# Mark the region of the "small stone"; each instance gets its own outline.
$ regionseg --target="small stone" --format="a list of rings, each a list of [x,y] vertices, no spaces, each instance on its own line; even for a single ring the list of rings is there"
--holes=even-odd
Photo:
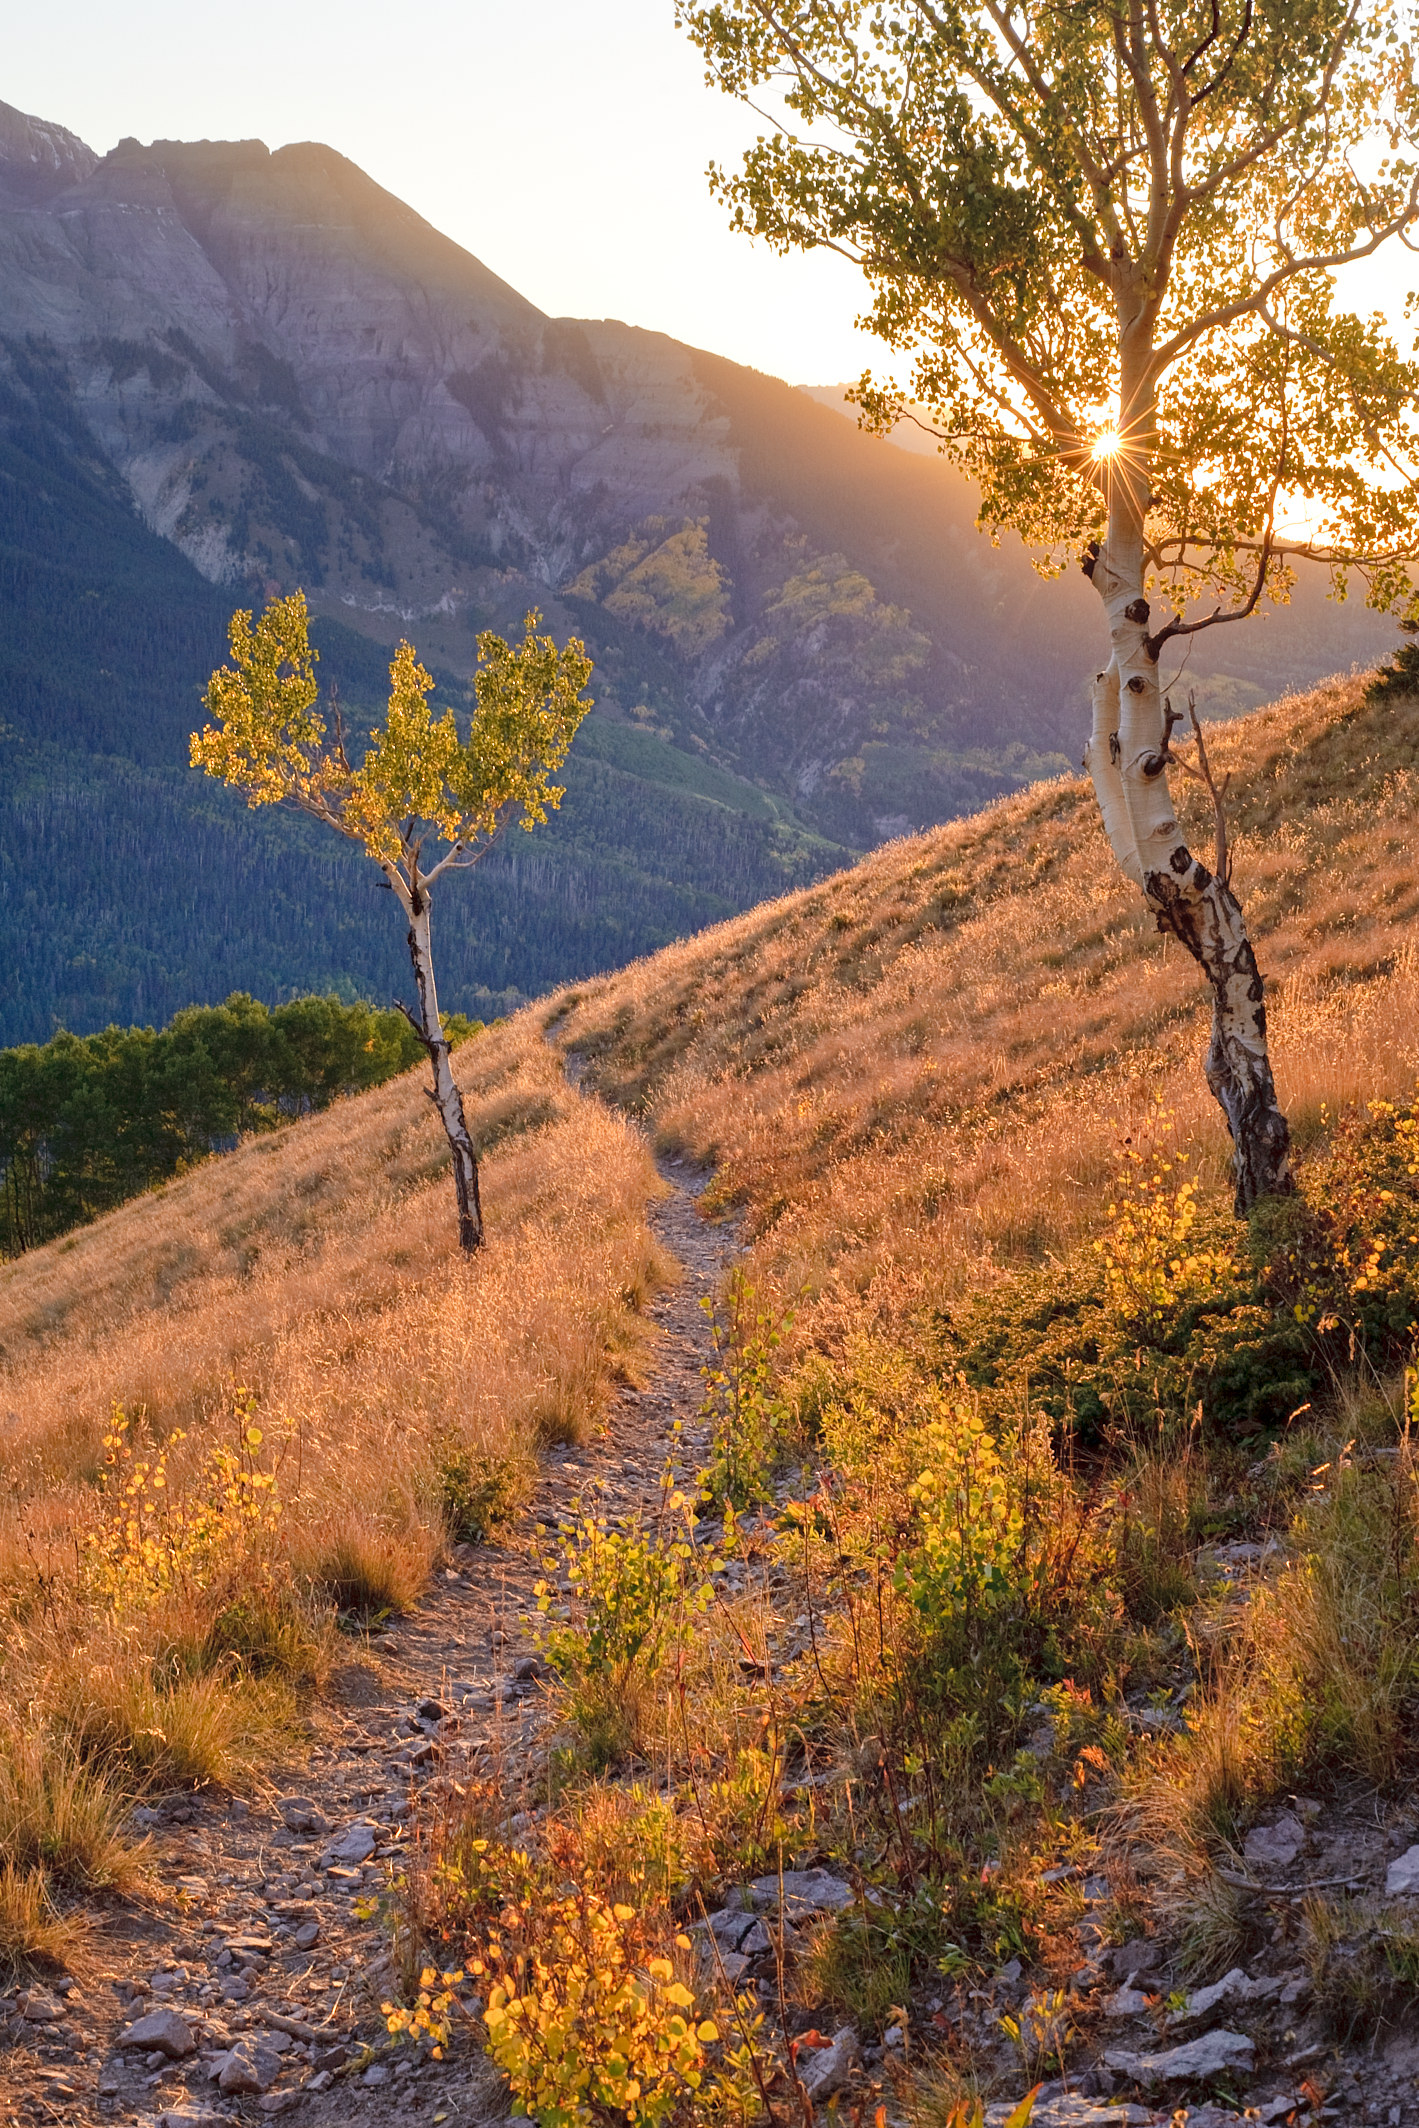
[[[1031,2128],[1144,2128],[1159,2118],[1152,2110],[1130,2104],[1099,2104],[1076,2092],[1037,2101],[1030,2115]],[[1005,2128],[1020,2101],[1010,2100],[989,2105],[985,2114],[986,2128]]]
[[[1142,2013],[1146,2009],[1149,1998],[1143,1991],[1126,1987],[1120,1989],[1104,2003],[1104,2015],[1112,2019],[1128,2018]]]
[[[147,2052],[157,2051],[161,2057],[172,2060],[184,2059],[196,2052],[197,2042],[186,2020],[171,2008],[161,2008],[149,2012],[119,2035],[119,2044],[126,2048],[140,2048]]]
[[[362,1864],[374,1855],[377,1847],[377,1835],[373,1826],[358,1820],[327,1845],[323,1859],[325,1866],[336,1865],[352,1866]]]
[[[807,2098],[815,2104],[842,2089],[859,2058],[860,2050],[856,2032],[850,2026],[841,2028],[826,2044],[808,2045],[800,2041],[795,2065],[799,2082]]]
[[[1255,1826],[1246,1836],[1243,1850],[1247,1861],[1256,1867],[1284,1870],[1292,1866],[1302,1851],[1306,1837],[1305,1828],[1296,1816],[1286,1813],[1269,1826]]]
[[[197,2101],[163,2110],[157,2116],[157,2128],[227,2128],[225,2115]]]
[[[1140,1937],[1113,1948],[1108,1952],[1107,1963],[1115,1978],[1125,1985],[1134,1985],[1139,1975],[1150,1979],[1157,1973],[1161,1960],[1161,1945],[1154,1939]]]
[[[749,1890],[755,1907],[765,1911],[780,1908],[790,1918],[821,1912],[839,1912],[855,1903],[856,1895],[848,1883],[822,1870],[811,1870],[757,1878],[750,1883]]]
[[[771,1939],[760,1916],[743,1909],[725,1908],[709,1916],[708,1925],[718,1945],[748,1958],[771,1948]]]
[[[226,2095],[265,2093],[276,2082],[281,2070],[280,2057],[265,2038],[246,2037],[238,2041],[228,2054],[217,2078],[218,2087]]]
[[[314,1802],[307,1798],[292,1796],[277,1799],[276,1808],[287,1830],[293,1833],[325,1834],[330,1831],[330,1822]]]
[[[304,2095],[303,2091],[295,2090],[289,2090],[282,2092],[265,2094],[257,2100],[258,2108],[264,2115],[274,2115],[284,2113],[296,2107],[301,2101]]]
[[[1207,2016],[1233,1998],[1244,1998],[1249,1992],[1248,1978],[1243,1969],[1231,1969],[1220,1981],[1190,1994],[1181,2015],[1182,2020],[1189,2021]]]
[[[1390,1897],[1419,1897],[1419,1845],[1411,1847],[1388,1867],[1386,1878],[1386,1895]]]
[[[344,2066],[349,2057],[348,2049],[344,2045],[336,2044],[317,2052],[314,2057],[314,2066],[317,2072],[332,2072]]]
[[[366,2086],[375,2086],[382,2085],[390,2080],[390,2070],[385,2065],[375,2064],[366,2069],[361,2079],[362,2084]]]
[[[1250,2072],[1255,2060],[1255,2042],[1245,2035],[1221,2029],[1157,2054],[1141,2054],[1121,2049],[1105,2052],[1104,2065],[1138,2082],[1204,2082],[1227,2071]]]
[[[329,2089],[333,2082],[332,2072],[328,2070],[320,2070],[310,2077],[304,2088],[308,2093],[317,2094]]]
[[[320,1938],[320,1924],[313,1919],[298,1926],[294,1933],[293,1941],[297,1950],[304,1952],[314,1948]]]
[[[27,2021],[33,2023],[48,2023],[62,2018],[65,2014],[64,2006],[54,1995],[36,1987],[20,1997],[20,2015]]]
[[[429,1697],[420,1702],[415,1710],[419,1719],[435,1722],[443,1719],[452,1711],[443,1705],[437,1698]]]
[[[119,2096],[123,2088],[121,2073],[114,2067],[108,2066],[100,2072],[97,2089],[99,2098],[111,2098]]]
[[[139,1806],[131,1812],[131,1822],[135,1829],[142,1831],[152,1831],[162,1824],[161,1812],[145,1806]]]

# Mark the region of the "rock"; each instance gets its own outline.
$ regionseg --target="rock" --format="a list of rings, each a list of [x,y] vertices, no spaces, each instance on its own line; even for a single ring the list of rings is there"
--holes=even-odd
[[[1255,2056],[1255,2043],[1248,2036],[1222,2029],[1155,2054],[1140,2054],[1121,2049],[1106,2051],[1104,2065],[1140,2083],[1205,2081],[1228,2071],[1251,2072]]]
[[[332,2072],[328,2070],[320,2070],[311,2076],[303,2088],[307,2093],[318,2094],[329,2088],[333,2082]]]
[[[708,1926],[718,1945],[747,1959],[771,1948],[771,1939],[763,1922],[755,1913],[743,1909],[725,1908],[708,1916]]]
[[[99,2098],[111,2098],[119,2096],[123,2088],[121,2072],[114,2066],[106,2066],[99,2074],[97,2090]]]
[[[285,2113],[300,2104],[305,2093],[298,2090],[288,2090],[283,2092],[264,2095],[258,2099],[258,2108],[263,2114],[270,2115]]]
[[[327,1845],[321,1862],[327,1867],[332,1864],[350,1866],[364,1863],[376,1853],[377,1835],[375,1828],[363,1821],[356,1821]]]
[[[1419,1845],[1411,1847],[1388,1867],[1386,1878],[1386,1895],[1390,1897],[1419,1897]]]
[[[276,1808],[287,1830],[299,1834],[303,1833],[324,1834],[330,1831],[330,1822],[314,1802],[307,1798],[292,1796],[277,1799]]]
[[[1269,1826],[1256,1826],[1246,1836],[1243,1849],[1246,1860],[1255,1867],[1285,1870],[1292,1866],[1302,1851],[1306,1837],[1305,1828],[1295,1815],[1286,1813]]]
[[[1156,1939],[1141,1937],[1110,1949],[1106,1962],[1114,1977],[1126,1986],[1135,1984],[1139,1976],[1151,1979],[1157,1974],[1162,1962],[1162,1947]]]
[[[416,1709],[416,1714],[419,1719],[437,1723],[447,1716],[451,1710],[443,1705],[437,1698],[429,1697],[420,1702]]]
[[[170,2007],[150,2011],[120,2034],[118,2043],[125,2048],[141,2048],[146,2052],[157,2051],[164,2059],[177,2060],[185,2059],[197,2051],[197,2042],[186,2020]]]
[[[388,2067],[380,2064],[375,2064],[366,2069],[361,2079],[361,2083],[366,2086],[377,2086],[389,2082],[391,2073]]]
[[[1289,2007],[1301,2004],[1308,2000],[1311,1992],[1311,1983],[1306,1976],[1298,1976],[1285,1983],[1281,1989],[1280,2001],[1283,2006]]]
[[[1064,2094],[1037,2102],[1030,2116],[1030,2128],[1143,2128],[1157,2119],[1152,2110],[1130,2104],[1106,2104],[1075,2094]],[[1003,2128],[1021,2101],[1014,2100],[990,2105],[985,2112],[985,2128]]]
[[[856,1895],[848,1883],[822,1870],[785,1872],[781,1879],[777,1876],[764,1876],[752,1881],[749,1891],[755,1907],[761,1910],[777,1910],[782,1899],[782,1912],[791,1919],[822,1912],[839,1912],[855,1903]]]
[[[808,2099],[816,2103],[841,2090],[859,2058],[860,2050],[856,2032],[850,2026],[841,2028],[826,2044],[811,2045],[812,2034],[799,2041],[795,2064],[799,2082]]]
[[[53,1995],[43,1989],[35,1988],[20,1997],[19,2007],[22,2018],[30,2023],[48,2023],[61,2019],[65,2014],[64,2005]]]
[[[280,2076],[281,2066],[280,2057],[267,2038],[248,2036],[238,2041],[228,2054],[216,2079],[219,2088],[225,2095],[256,2094],[267,2092]]]
[[[206,2106],[200,2101],[189,2101],[186,2105],[175,2106],[159,2112],[156,2117],[157,2128],[227,2128],[226,2116],[214,2108]]]
[[[152,1831],[162,1824],[161,1813],[146,1806],[140,1806],[131,1811],[130,1822],[137,1831]]]
[[[1250,1992],[1250,1984],[1244,1969],[1231,1969],[1219,1982],[1189,1994],[1184,2008],[1180,2014],[1180,2021],[1191,2021],[1207,2016],[1224,2004],[1234,1999],[1245,1999]]]
[[[1140,2014],[1146,2009],[1149,1998],[1143,1991],[1126,1987],[1120,1989],[1103,2004],[1104,2016],[1113,2019],[1127,2018]]]
[[[315,2053],[313,2065],[317,2072],[332,2072],[344,2066],[349,2057],[349,2051],[344,2045],[336,2044]]]
[[[312,1919],[299,1925],[294,1932],[293,1942],[297,1950],[304,1952],[314,1948],[320,1939],[321,1930],[319,1922]]]

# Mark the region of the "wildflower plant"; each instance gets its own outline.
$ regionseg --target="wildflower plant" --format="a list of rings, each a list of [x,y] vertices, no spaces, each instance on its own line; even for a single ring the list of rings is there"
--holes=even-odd
[[[708,1299],[701,1303],[709,1317],[714,1361],[702,1370],[707,1390],[700,1414],[711,1425],[712,1451],[704,1479],[705,1495],[713,1503],[742,1511],[773,1500],[772,1472],[791,1432],[793,1413],[778,1387],[774,1356],[794,1318],[791,1311],[779,1317],[758,1305],[756,1289],[741,1268],[733,1270],[723,1314]]]
[[[115,1611],[142,1610],[173,1591],[203,1589],[237,1569],[269,1567],[282,1510],[276,1469],[263,1462],[264,1435],[255,1421],[255,1396],[240,1385],[232,1391],[230,1437],[214,1442],[190,1487],[176,1484],[169,1469],[170,1452],[187,1437],[177,1430],[159,1447],[148,1441],[143,1424],[116,1405],[102,1443],[104,1453],[100,1476],[101,1513],[83,1541],[92,1590]]]
[[[574,1519],[559,1526],[563,1549],[545,1560],[547,1572],[561,1571],[571,1602],[560,1606],[556,1584],[543,1578],[535,1586],[539,1622],[535,1630],[539,1648],[558,1675],[570,1681],[625,1682],[633,1672],[652,1677],[671,1653],[682,1644],[714,1596],[713,1577],[723,1566],[717,1555],[704,1558],[692,1542],[689,1501],[679,1490],[668,1493],[657,1526],[646,1527],[637,1519],[618,1529],[608,1517],[578,1508]]]
[[[1102,1258],[1106,1296],[1118,1313],[1144,1329],[1154,1329],[1189,1299],[1199,1299],[1238,1280],[1239,1264],[1226,1249],[1198,1245],[1198,1183],[1186,1174],[1190,1158],[1187,1148],[1169,1144],[1172,1115],[1158,1102],[1140,1143],[1126,1137],[1112,1202],[1107,1207],[1109,1225],[1095,1246]]]

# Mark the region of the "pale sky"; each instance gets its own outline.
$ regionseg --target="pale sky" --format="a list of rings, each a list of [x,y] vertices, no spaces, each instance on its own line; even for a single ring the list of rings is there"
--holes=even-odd
[[[799,383],[825,384],[889,367],[888,350],[853,326],[866,289],[854,268],[827,253],[781,257],[730,232],[722,209],[709,198],[703,171],[711,157],[732,164],[760,127],[749,113],[704,85],[700,57],[673,25],[673,0],[247,0],[237,11],[196,0],[70,0],[60,13],[11,3],[7,13],[0,97],[27,112],[65,124],[102,153],[122,138],[262,138],[270,147],[315,138],[335,146],[551,315],[623,318]],[[1398,247],[1346,291],[1347,302],[1399,312],[1402,293],[1416,281],[1414,258]]]

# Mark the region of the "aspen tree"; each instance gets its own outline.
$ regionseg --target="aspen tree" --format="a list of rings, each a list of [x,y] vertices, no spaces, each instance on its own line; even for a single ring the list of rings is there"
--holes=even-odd
[[[212,674],[203,702],[212,722],[190,740],[191,763],[244,794],[249,806],[290,803],[354,842],[377,864],[404,913],[418,1009],[405,1012],[431,1059],[434,1101],[450,1143],[462,1249],[472,1252],[484,1240],[477,1160],[438,1007],[431,937],[432,890],[445,873],[474,864],[511,819],[530,831],[565,794],[552,782],[591,703],[582,697],[592,664],[576,638],[561,649],[537,631],[540,615],[527,614],[523,641],[514,647],[490,630],[479,635],[473,712],[464,738],[451,708],[435,719],[427,699],[434,683],[407,642],[400,642],[391,665],[387,713],[357,765],[350,755],[337,706],[333,734],[320,712],[305,598],[300,591],[272,601],[254,627],[250,611],[235,613],[230,625],[231,663]]]
[[[1159,657],[1176,639],[1249,617],[1264,599],[1285,600],[1302,562],[1327,567],[1337,596],[1358,569],[1374,606],[1408,611],[1419,521],[1414,410],[1419,371],[1397,353],[1382,321],[1337,308],[1336,271],[1407,239],[1419,216],[1410,10],[1346,0],[678,0],[677,18],[706,57],[708,78],[767,121],[739,170],[710,169],[735,226],[779,249],[827,247],[860,265],[872,291],[866,323],[914,367],[905,393],[864,378],[854,392],[867,426],[883,430],[922,405],[944,453],[980,484],[982,525],[1020,532],[1046,575],[1078,556],[1102,602],[1108,647],[1092,684],[1092,729],[1085,758],[1114,856],[1158,921],[1196,957],[1213,990],[1212,1038],[1204,1069],[1232,1133],[1237,1211],[1290,1187],[1288,1128],[1272,1082],[1262,978],[1225,859],[1209,868],[1186,847],[1168,789],[1175,715],[1159,682]]]

